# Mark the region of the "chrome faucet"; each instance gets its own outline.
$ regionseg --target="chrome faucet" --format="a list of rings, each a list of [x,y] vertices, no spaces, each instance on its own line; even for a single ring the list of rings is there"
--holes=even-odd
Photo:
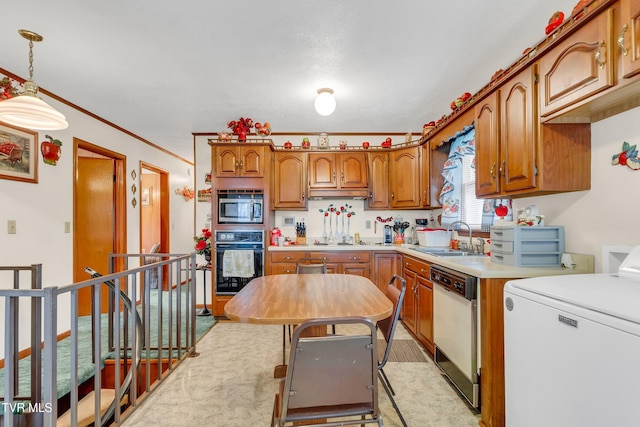
[[[469,242],[468,247],[471,252],[473,252],[474,251],[473,246],[472,232],[471,228],[466,222],[462,221],[455,221],[449,225],[447,229],[448,232],[451,231],[452,226],[456,225],[457,224],[461,224],[467,227],[469,232]]]

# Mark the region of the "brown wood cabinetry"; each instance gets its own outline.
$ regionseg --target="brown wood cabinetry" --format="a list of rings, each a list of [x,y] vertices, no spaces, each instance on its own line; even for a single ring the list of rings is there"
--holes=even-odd
[[[518,197],[568,191],[586,190],[590,188],[590,124],[539,124],[536,112],[535,64],[523,70],[475,105],[476,124],[476,196],[481,197],[511,196]]]
[[[418,208],[421,206],[420,195],[420,146],[415,146],[390,152],[390,208]]]
[[[423,144],[420,148],[420,187],[421,191],[420,202],[420,206],[423,208],[429,207],[431,204],[430,185],[430,148],[429,144]]]
[[[378,151],[373,153],[368,153],[369,179],[369,193],[366,199],[366,207],[369,209],[384,209],[389,208],[389,152]]]
[[[307,203],[306,190],[306,170],[307,160],[306,153],[284,152],[276,152],[274,156],[273,193],[273,205],[274,209],[306,209]]]
[[[417,300],[416,333],[419,340],[424,344],[432,355],[434,351],[433,334],[433,283],[427,278],[420,275],[416,278],[417,284],[416,288],[417,292],[416,296]]]
[[[296,261],[301,258],[305,258],[305,252],[299,251],[287,251],[285,252],[269,252],[268,261],[265,267],[266,275],[279,274],[294,274],[296,271]]]
[[[309,182],[309,197],[349,196],[356,197],[362,197],[366,196],[368,187],[367,168],[368,170],[366,153],[361,152],[343,153],[328,153],[308,153],[308,160]]]
[[[227,146],[218,146],[214,147],[215,170],[215,176],[218,178],[232,178],[236,177],[251,178],[259,178],[264,176],[265,164],[265,145],[241,145],[231,144]]]
[[[368,251],[337,251],[333,252],[329,251],[320,251],[316,252],[309,252],[308,257],[324,259],[327,264],[328,273],[341,274],[350,274],[359,275],[364,277],[371,278],[371,253]]]
[[[540,116],[546,117],[614,85],[614,65],[613,54],[615,46],[612,36],[613,30],[613,13],[611,9],[601,13],[542,56],[539,61],[540,79]]]
[[[386,292],[387,287],[395,274],[402,275],[402,256],[394,251],[390,252],[386,251],[384,252],[378,252],[373,254],[373,276],[372,280],[382,292]]]
[[[617,43],[622,60],[622,74],[624,78],[629,78],[640,72],[640,0],[624,0],[620,2],[621,8],[621,27],[618,34]]]
[[[405,255],[403,259],[403,277],[405,278],[407,286],[402,311],[402,321],[410,332],[414,334],[423,345],[433,354],[433,292],[433,288],[429,279],[430,275],[430,266],[427,262]]]

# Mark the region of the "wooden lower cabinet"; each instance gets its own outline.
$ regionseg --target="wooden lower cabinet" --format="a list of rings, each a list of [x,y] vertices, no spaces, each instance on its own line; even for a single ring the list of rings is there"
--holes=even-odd
[[[429,280],[421,276],[417,276],[416,283],[417,297],[416,334],[420,342],[425,345],[425,346],[432,355],[434,351],[433,334],[433,285]]]
[[[488,427],[505,427],[505,384],[504,361],[504,326],[503,303],[503,286],[509,279],[481,279],[479,291],[480,327],[480,336],[481,372],[480,376],[481,402],[481,419],[478,425]]]
[[[373,253],[373,276],[371,280],[375,283],[382,292],[386,292],[387,287],[395,274],[401,275],[402,271],[401,267],[402,263],[402,256],[398,253],[386,251],[386,252]]]
[[[269,252],[269,254],[265,268],[265,275],[282,274],[293,274],[296,270],[296,261],[301,258],[305,257],[306,253],[302,251],[289,251],[285,252]]]
[[[319,251],[315,252],[295,251],[274,251],[268,253],[265,271],[267,275],[276,274],[291,274],[295,273],[296,261],[301,258],[309,257],[322,259],[326,262],[328,274],[351,274],[371,278],[371,255],[369,251],[360,251],[356,252],[346,251]]]
[[[407,328],[427,350],[433,353],[433,286],[429,279],[430,275],[430,264],[424,261],[408,256],[404,256],[403,261],[403,276],[406,281],[406,290],[402,313],[402,321]]]

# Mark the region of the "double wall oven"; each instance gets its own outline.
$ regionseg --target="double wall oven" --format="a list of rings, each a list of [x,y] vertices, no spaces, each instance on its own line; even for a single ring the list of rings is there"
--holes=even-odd
[[[216,230],[215,235],[214,251],[215,257],[215,295],[232,295],[238,292],[250,281],[254,278],[264,275],[264,264],[265,254],[263,230]]]

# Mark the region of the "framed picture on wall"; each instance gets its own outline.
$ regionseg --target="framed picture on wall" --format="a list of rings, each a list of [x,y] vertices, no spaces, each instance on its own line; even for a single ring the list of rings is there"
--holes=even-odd
[[[152,204],[152,197],[151,199],[152,191],[152,187],[142,187],[141,192],[141,206],[151,206]]]
[[[0,123],[0,178],[20,181],[32,183],[38,183],[37,171],[38,161],[37,145],[38,133],[30,130],[20,128],[1,122]]]

